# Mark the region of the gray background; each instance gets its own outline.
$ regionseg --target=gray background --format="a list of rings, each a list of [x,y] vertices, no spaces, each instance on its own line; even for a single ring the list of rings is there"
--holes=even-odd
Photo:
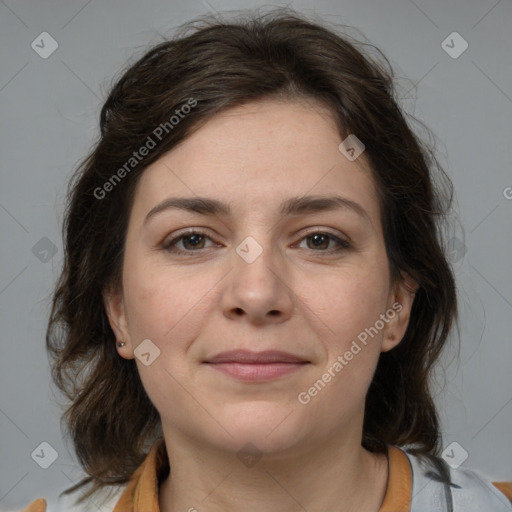
[[[51,498],[80,478],[71,444],[63,440],[59,424],[59,401],[63,400],[51,386],[44,340],[51,288],[58,275],[62,259],[60,224],[68,177],[95,140],[99,111],[111,79],[133,53],[158,40],[159,34],[172,34],[174,28],[197,15],[217,10],[251,8],[269,4],[235,1],[119,1],[101,2],[97,0],[45,1],[0,0],[0,87],[1,129],[0,228],[1,237],[0,310],[2,330],[0,368],[0,510],[21,508],[37,497]],[[461,345],[458,359],[455,342],[441,364],[447,380],[440,373],[437,399],[443,419],[444,447],[456,440],[470,455],[462,466],[476,469],[492,479],[512,480],[512,338],[512,255],[511,232],[512,198],[512,91],[512,3],[508,0],[461,0],[450,2],[419,0],[376,1],[364,0],[319,0],[288,3],[292,8],[336,22],[354,26],[388,55],[398,74],[404,106],[431,127],[437,137],[440,159],[454,183],[459,216],[452,233],[452,258],[459,285],[461,324]],[[47,469],[42,469],[30,455],[45,440],[58,452],[58,459]],[[58,42],[58,49],[44,60],[30,45],[45,30]],[[450,56],[440,44],[456,30],[470,45],[457,59]],[[464,452],[457,445],[453,453],[460,458]],[[461,41],[448,42],[457,51]]]

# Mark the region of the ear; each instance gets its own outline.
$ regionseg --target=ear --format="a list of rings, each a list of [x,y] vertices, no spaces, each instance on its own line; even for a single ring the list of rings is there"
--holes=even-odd
[[[116,337],[116,349],[121,357],[128,359],[134,359],[134,349],[128,325],[124,299],[123,294],[121,290],[114,290],[113,288],[109,288],[103,291],[103,301],[110,325]],[[126,344],[122,347],[118,347],[117,343],[117,342],[122,341]]]
[[[383,339],[381,349],[382,352],[386,352],[397,346],[400,342],[405,334],[409,321],[412,307],[416,292],[419,286],[416,281],[406,273],[402,273],[400,281],[394,286],[390,294],[386,314],[388,321],[385,326]]]

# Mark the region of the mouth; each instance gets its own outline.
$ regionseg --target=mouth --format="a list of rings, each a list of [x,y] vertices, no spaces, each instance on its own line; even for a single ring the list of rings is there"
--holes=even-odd
[[[302,369],[311,362],[296,355],[279,351],[274,351],[254,352],[242,350],[234,350],[236,351],[223,352],[205,361],[211,368],[231,377],[244,381],[265,381],[269,380],[293,373]]]

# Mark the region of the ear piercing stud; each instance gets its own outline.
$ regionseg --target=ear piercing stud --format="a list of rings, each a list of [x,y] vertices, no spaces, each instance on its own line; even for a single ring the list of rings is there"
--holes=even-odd
[[[126,343],[122,341],[118,341],[117,343],[117,347],[121,348],[125,346],[126,344]]]

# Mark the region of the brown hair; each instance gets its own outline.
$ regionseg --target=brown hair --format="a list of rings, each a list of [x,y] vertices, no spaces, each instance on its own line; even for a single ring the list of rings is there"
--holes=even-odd
[[[105,486],[126,483],[144,458],[153,442],[162,435],[159,415],[142,386],[135,362],[119,357],[101,297],[104,289],[121,286],[124,244],[135,187],[144,169],[222,109],[265,98],[313,98],[325,104],[335,117],[342,138],[354,133],[365,145],[365,151],[379,194],[383,227],[392,280],[396,283],[405,271],[419,284],[406,333],[397,347],[381,355],[366,400],[362,445],[372,452],[385,452],[387,444],[412,446],[417,454],[438,455],[440,442],[439,421],[430,390],[430,373],[440,354],[457,313],[454,277],[444,254],[441,227],[452,200],[451,183],[428,146],[414,134],[397,102],[393,71],[386,57],[370,45],[353,40],[285,8],[226,21],[210,16],[188,23],[180,35],[154,46],[125,71],[111,90],[100,115],[101,135],[91,154],[83,162],[71,182],[63,230],[65,242],[64,266],[55,290],[47,335],[47,347],[52,359],[52,378],[71,402],[63,416],[81,466],[90,476],[64,492],[68,494],[88,482],[92,486],[79,502]],[[140,162],[129,160],[150,138],[157,143]],[[193,106],[175,122],[169,119],[186,103]],[[165,126],[164,137],[157,141],[155,129]]]

